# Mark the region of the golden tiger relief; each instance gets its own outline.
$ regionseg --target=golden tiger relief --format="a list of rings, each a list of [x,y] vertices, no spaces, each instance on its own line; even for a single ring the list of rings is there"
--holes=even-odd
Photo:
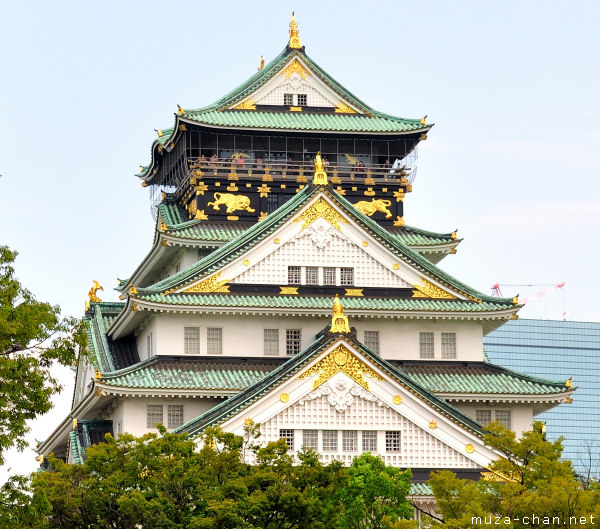
[[[372,202],[364,201],[360,201],[354,204],[354,207],[363,213],[368,216],[372,216],[376,212],[380,212],[385,214],[386,218],[390,218],[392,214],[388,208],[391,204],[391,200],[379,199],[372,199]]]
[[[212,205],[214,210],[220,211],[220,205],[226,205],[226,213],[232,213],[239,210],[244,210],[253,213],[257,210],[250,208],[250,198],[244,195],[237,195],[226,193],[215,192],[214,197],[215,201],[207,203],[207,206]]]

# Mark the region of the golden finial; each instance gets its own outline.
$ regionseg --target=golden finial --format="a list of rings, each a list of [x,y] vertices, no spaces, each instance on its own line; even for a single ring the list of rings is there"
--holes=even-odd
[[[180,116],[181,115],[185,114],[185,110],[178,104],[177,105],[177,110],[178,108],[177,112]]]
[[[332,312],[332,321],[330,329],[332,333],[349,333],[350,329],[348,319],[343,312],[343,307],[340,302],[338,294],[336,294],[334,301]]]
[[[258,70],[262,70],[264,68],[265,62],[264,58],[261,54],[261,59],[259,68],[258,69]]]
[[[420,121],[421,125],[426,125],[426,123],[427,115],[425,115]]]
[[[566,380],[565,385],[567,388],[571,388],[572,386],[572,375],[570,378]]]
[[[102,373],[98,370],[95,371],[94,380],[98,382],[102,380]]]
[[[289,47],[293,49],[301,49],[302,46],[298,31],[297,23],[296,22],[294,13],[293,11],[291,21],[289,26],[290,28],[289,32],[290,36],[289,43]]]
[[[93,284],[93,285],[88,294],[89,300],[92,302],[99,302],[103,301],[97,296],[97,291],[99,290],[103,290],[103,287],[95,280],[94,279]]]
[[[162,129],[154,129],[158,136],[158,137],[162,137],[163,136],[163,132]]]
[[[313,184],[318,185],[328,185],[327,174],[324,169],[324,163],[321,156],[319,151],[316,156],[314,160],[315,174],[314,172]]]

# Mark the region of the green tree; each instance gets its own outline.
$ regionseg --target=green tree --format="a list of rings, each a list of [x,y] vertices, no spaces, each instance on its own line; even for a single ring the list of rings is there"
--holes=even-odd
[[[0,464],[4,463],[3,453],[8,448],[15,445],[22,450],[27,445],[24,436],[28,431],[27,421],[51,409],[51,396],[61,390],[60,384],[49,372],[54,361],[64,365],[74,365],[79,351],[85,343],[85,335],[80,322],[72,318],[60,318],[60,307],[39,301],[16,280],[13,264],[17,254],[5,246],[0,246]]]
[[[380,458],[369,453],[365,453],[354,459],[347,471],[347,483],[340,489],[339,497],[342,508],[340,516],[340,527],[344,529],[381,529],[393,527],[393,524],[403,519],[413,518],[413,507],[405,500],[410,491],[410,482],[411,474],[410,470],[405,471],[385,465]]]
[[[492,520],[511,527],[527,529],[560,527],[565,528],[593,527],[599,520],[600,492],[596,486],[584,487],[572,470],[570,462],[561,460],[562,446],[560,440],[552,442],[546,441],[541,431],[541,423],[535,423],[532,431],[525,432],[518,439],[514,432],[506,429],[497,423],[493,423],[484,439],[486,444],[502,455],[490,467],[492,480],[481,480],[477,482],[459,479],[451,472],[445,471],[434,474],[429,482],[433,490],[437,506],[437,523],[451,528],[468,527],[489,527]]]

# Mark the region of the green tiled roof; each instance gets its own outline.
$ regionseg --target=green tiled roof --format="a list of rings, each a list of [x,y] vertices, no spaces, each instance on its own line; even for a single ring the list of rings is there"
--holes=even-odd
[[[134,388],[172,389],[218,391],[241,391],[260,380],[277,366],[267,360],[249,358],[243,361],[236,359],[209,359],[205,358],[196,360],[185,359],[181,360],[170,357],[155,356],[151,359],[126,369],[103,376],[102,383],[111,386]]]
[[[265,295],[203,294],[194,293],[182,294],[140,293],[136,298],[152,302],[176,305],[218,307],[278,309],[319,310],[317,309],[331,310],[331,298],[326,296],[277,295],[269,296]],[[343,303],[345,310],[407,311],[472,312],[483,312],[505,310],[513,307],[512,303],[476,302],[472,301],[437,299],[403,298],[344,297]]]
[[[408,247],[371,219],[354,208],[352,204],[328,187],[308,185],[264,220],[254,225],[232,240],[191,266],[153,285],[138,290],[137,297],[157,302],[193,304],[202,296],[188,296],[178,295],[164,296],[164,292],[188,285],[217,271],[279,228],[316,194],[322,191],[338,204],[343,211],[399,258],[425,275],[446,284],[454,290],[482,301],[477,308],[474,303],[458,300],[423,300],[419,299],[401,300],[386,300],[385,303],[396,303],[394,310],[444,310],[449,311],[460,310],[476,311],[503,310],[514,306],[512,300],[497,298],[483,294],[462,283],[435,266],[426,258]],[[277,301],[285,297],[274,297],[260,300],[269,303],[288,303],[292,306],[303,301]],[[239,303],[249,303],[252,307],[258,298],[251,296],[238,296]],[[213,301],[224,306],[229,298],[235,303],[234,296],[229,296],[224,300],[218,295]],[[319,298],[302,298],[311,300],[308,308],[313,307]],[[362,302],[369,303],[373,300],[363,299]]]
[[[109,372],[114,370],[116,366],[111,355],[106,334],[107,329],[110,327],[124,307],[125,303],[100,302],[102,303],[90,303],[90,309],[83,318],[86,327],[88,340],[88,351],[93,365],[102,372]]]
[[[411,483],[410,491],[410,495],[425,496],[433,496],[433,492],[430,486],[426,483]]]
[[[75,431],[71,430],[68,435],[69,437],[69,442],[70,450],[72,454],[74,463],[77,464],[84,464],[86,457],[86,449],[81,443],[79,437]]]
[[[300,353],[269,373],[261,380],[234,396],[222,402],[176,430],[177,434],[184,432],[194,435],[201,433],[206,427],[219,425],[237,414],[270,391],[292,377],[325,350],[334,345],[340,339],[334,336],[327,338],[320,334],[310,346]],[[342,338],[350,343],[368,359],[429,405],[476,435],[483,436],[484,431],[479,424],[442,399],[437,397],[394,366],[348,336]]]
[[[397,367],[422,386],[437,394],[499,394],[540,395],[559,394],[568,391],[563,382],[552,381],[533,377],[490,364],[480,363],[457,364],[444,362],[435,364],[431,363],[402,364]]]

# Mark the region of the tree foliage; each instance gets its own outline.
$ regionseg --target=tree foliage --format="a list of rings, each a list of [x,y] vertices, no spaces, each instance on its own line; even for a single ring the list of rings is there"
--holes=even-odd
[[[85,335],[80,322],[72,318],[61,318],[59,306],[38,301],[15,277],[13,264],[17,254],[5,246],[0,246],[0,464],[4,463],[3,451],[14,445],[22,449],[27,445],[24,436],[28,431],[26,421],[49,410],[51,406],[51,396],[62,388],[49,371],[54,362],[74,366],[78,352],[85,342]]]
[[[434,474],[429,482],[433,490],[437,506],[437,524],[450,528],[504,526],[527,529],[561,527],[562,529],[592,527],[600,522],[600,490],[596,483],[588,486],[574,474],[570,462],[561,460],[562,447],[561,440],[547,442],[541,432],[541,423],[535,423],[532,431],[526,432],[519,438],[512,432],[495,423],[489,426],[490,433],[485,437],[485,443],[503,455],[490,466],[492,480],[469,481],[457,478],[455,474],[445,471]]]
[[[204,434],[199,451],[195,442],[182,435],[168,433],[161,427],[160,435],[150,434],[138,438],[125,434],[115,439],[108,435],[105,442],[89,447],[85,464],[72,465],[50,457],[51,470],[35,474],[28,480],[17,478],[0,490],[0,520],[8,520],[10,527],[36,529],[257,529],[394,528],[393,520],[413,514],[404,497],[408,493],[407,474],[388,468],[376,457],[368,455],[357,458],[357,464],[349,469],[336,461],[324,466],[314,451],[300,451],[296,463],[287,452],[287,445],[283,440],[260,447],[252,444],[252,435],[241,437],[211,428]],[[244,463],[244,450],[251,450],[254,465]],[[357,506],[356,494],[365,495],[364,506]],[[358,524],[348,525],[351,516]],[[358,484],[362,481],[368,490]]]

